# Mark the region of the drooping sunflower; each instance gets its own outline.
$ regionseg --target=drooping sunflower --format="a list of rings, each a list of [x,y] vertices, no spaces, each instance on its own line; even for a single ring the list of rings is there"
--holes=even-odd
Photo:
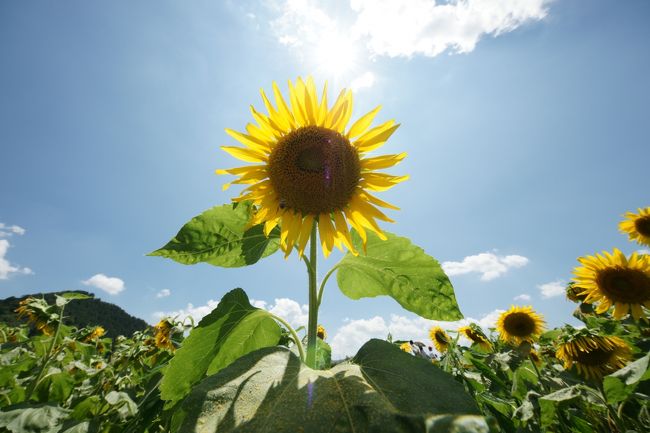
[[[556,358],[563,361],[565,370],[575,366],[579,374],[588,379],[599,379],[625,366],[632,356],[630,347],[625,341],[618,337],[612,336],[608,336],[577,334],[567,339],[560,344],[556,352]]]
[[[501,339],[505,342],[518,345],[525,341],[531,342],[537,340],[544,330],[544,321],[541,315],[538,314],[529,306],[520,307],[516,306],[512,306],[509,310],[502,313],[496,323],[496,327]]]
[[[478,345],[485,350],[492,350],[492,345],[485,334],[483,332],[480,327],[472,323],[468,326],[461,327],[457,330],[464,335],[474,343]]]
[[[19,306],[15,311],[18,315],[19,318],[27,318],[27,321],[46,336],[50,336],[54,335],[55,330],[51,323],[51,318],[48,312],[49,307],[45,301],[46,300],[29,297],[19,301]]]
[[[447,333],[439,326],[435,326],[430,329],[429,334],[431,340],[434,344],[439,353],[443,353],[447,351],[449,347],[451,339]]]
[[[650,207],[639,208],[637,214],[628,211],[625,215],[626,219],[619,223],[619,228],[621,232],[628,234],[630,240],[633,240],[642,245],[650,246]]]
[[[295,83],[289,82],[289,105],[284,99],[277,84],[273,83],[274,106],[262,89],[261,95],[268,113],[264,115],[251,106],[251,112],[257,124],[248,123],[245,134],[226,128],[227,133],[246,147],[221,146],[232,157],[254,164],[230,169],[216,170],[217,174],[228,174],[238,176],[231,184],[249,184],[234,201],[251,201],[258,207],[250,225],[264,224],[264,233],[268,236],[275,226],[280,225],[280,243],[287,257],[295,246],[301,256],[310,237],[313,224],[317,223],[323,253],[328,256],[334,246],[342,249],[343,245],[356,255],[347,223],[357,231],[365,247],[367,236],[366,229],[375,232],[380,238],[386,239],[376,220],[394,222],[376,207],[399,209],[373,195],[368,191],[384,191],[405,180],[409,176],[394,176],[376,171],[394,166],[405,157],[406,153],[369,157],[367,153],[382,146],[399,126],[392,119],[369,130],[371,124],[381,107],[376,108],[361,117],[346,130],[352,114],[352,92],[344,89],[332,106],[328,106],[326,84],[320,100],[313,80],[310,76],[305,82],[299,77]]]
[[[403,351],[408,353],[412,353],[412,348],[409,342],[404,342],[398,347]]]
[[[621,319],[630,312],[636,321],[647,314],[642,307],[650,308],[650,256],[633,253],[629,259],[618,249],[614,249],[612,253],[604,251],[602,255],[588,256],[577,259],[583,266],[574,269],[576,285],[584,290],[580,293],[588,295],[583,302],[591,304],[598,302],[596,312],[600,314],[607,311],[610,307],[614,306],[613,318]]]
[[[165,349],[173,352],[175,348],[171,338],[174,330],[174,326],[170,321],[166,319],[162,319],[159,323],[154,326],[155,336],[154,335],[155,346],[161,349]]]

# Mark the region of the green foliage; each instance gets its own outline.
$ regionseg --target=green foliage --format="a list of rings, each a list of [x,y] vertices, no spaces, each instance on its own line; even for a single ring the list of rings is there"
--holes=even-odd
[[[389,343],[378,340],[372,340],[362,347],[351,362],[340,364],[329,370],[312,370],[302,363],[291,351],[277,347],[263,349],[250,353],[219,373],[205,379],[193,389],[177,416],[180,432],[259,432],[266,431],[294,433],[298,431],[319,432],[445,432],[454,431],[451,426],[465,425],[469,432],[487,432],[487,424],[478,416],[461,419],[454,416],[478,414],[477,406],[452,377],[424,360],[408,355]]]
[[[354,245],[360,252],[357,257],[348,252],[338,264],[337,282],[342,292],[352,299],[385,295],[392,297],[404,308],[428,319],[451,321],[463,318],[458,306],[451,283],[437,261],[408,239],[386,232],[387,240],[383,241],[374,233],[368,232],[367,253],[364,255],[360,236],[354,230],[352,234]]]
[[[650,353],[645,356],[631,363],[620,370],[605,377],[603,383],[605,394],[609,403],[618,403],[626,400],[634,391],[638,384],[642,381],[650,379]]]
[[[162,399],[168,401],[167,407],[171,407],[190,392],[192,386],[206,375],[214,374],[245,354],[263,347],[276,345],[280,340],[281,329],[267,311],[251,306],[248,297],[242,289],[236,289],[223,296],[216,309],[202,319],[198,326],[194,328],[166,369],[160,388]]]
[[[186,265],[191,265],[203,262],[222,267],[238,267],[250,265],[277,251],[279,247],[279,229],[273,230],[268,237],[264,235],[262,225],[248,227],[254,209],[250,202],[243,202],[235,205],[225,205],[214,207],[193,218],[181,228],[177,235],[161,248],[149,254],[151,256],[161,256]]]

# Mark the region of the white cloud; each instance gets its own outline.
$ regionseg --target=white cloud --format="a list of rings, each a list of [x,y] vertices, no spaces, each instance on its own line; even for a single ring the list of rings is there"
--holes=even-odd
[[[162,298],[167,297],[171,295],[171,291],[168,289],[163,289],[156,293],[156,298]]]
[[[546,299],[563,295],[565,295],[567,282],[560,280],[555,281],[539,285],[537,287],[540,291],[542,298]]]
[[[332,348],[332,355],[335,360],[354,355],[365,342],[372,338],[385,339],[390,332],[394,340],[412,340],[421,341],[428,345],[433,345],[429,338],[429,329],[433,326],[441,326],[444,330],[454,331],[471,323],[476,323],[488,333],[488,328],[493,327],[503,310],[495,310],[478,319],[467,318],[453,322],[434,321],[415,316],[411,317],[402,316],[393,314],[388,321],[378,315],[368,319],[351,320],[338,329],[329,342]],[[465,344],[470,344],[466,339],[461,338],[460,343]]]
[[[364,88],[368,88],[372,87],[375,83],[375,76],[372,72],[368,71],[363,74],[352,81],[350,87],[353,91],[357,92],[359,90]]]
[[[532,299],[530,295],[526,294],[521,294],[516,296],[512,299],[515,301],[522,301],[527,302],[531,300]]]
[[[510,268],[519,268],[524,266],[529,262],[528,258],[518,255],[499,256],[493,253],[487,252],[465,257],[461,262],[446,261],[442,263],[443,270],[450,276],[461,275],[469,273],[481,273],[481,280],[486,281],[492,280],[501,276],[507,272]]]
[[[347,11],[339,6],[328,9],[337,11],[336,15],[327,12],[327,8],[309,0],[286,0],[272,2],[277,16],[270,24],[279,42],[284,45],[300,48],[302,52],[315,51],[324,41],[335,39],[346,42],[344,46],[363,44],[369,56],[410,57],[416,55],[433,57],[445,52],[454,53],[467,53],[472,51],[483,36],[490,35],[495,37],[512,31],[527,23],[542,20],[548,13],[547,6],[551,0],[452,0],[446,1],[424,0],[350,0]]]
[[[116,295],[125,290],[124,281],[119,278],[113,277],[109,277],[105,275],[100,273],[93,276],[87,280],[82,281],[82,284],[100,289],[106,292],[111,295]]]
[[[0,238],[12,236],[14,234],[20,235],[24,235],[27,231],[25,229],[19,226],[15,225],[8,226],[4,223],[0,223]]]
[[[251,299],[250,302],[255,307],[265,309],[287,321],[293,327],[306,326],[308,318],[308,305],[301,305],[297,302],[288,298],[276,298],[273,304],[271,305],[264,301]],[[153,318],[158,320],[164,317],[176,317],[180,320],[184,320],[188,317],[192,317],[197,324],[204,316],[209,314],[212,310],[216,308],[219,302],[211,299],[206,304],[198,306],[188,303],[186,308],[168,312],[159,311],[152,314]]]
[[[650,255],[650,249],[640,249],[635,252],[639,253],[637,254]]]
[[[20,274],[29,275],[34,273],[30,268],[17,266],[13,265],[6,259],[6,255],[11,245],[7,239],[0,239],[0,280],[7,280],[11,274]],[[7,226],[0,222],[0,237],[10,236],[14,234],[22,235],[26,230],[18,226]]]
[[[434,57],[446,51],[464,53],[473,51],[479,40],[485,35],[498,36],[512,31],[528,22],[541,20],[546,16],[548,0],[467,0],[443,2],[432,0],[350,0],[350,6],[357,15],[353,30],[355,34],[367,38],[367,48],[372,54],[392,57],[420,55]]]

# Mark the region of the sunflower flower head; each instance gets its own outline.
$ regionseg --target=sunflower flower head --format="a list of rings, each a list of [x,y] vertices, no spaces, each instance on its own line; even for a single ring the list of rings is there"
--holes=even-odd
[[[232,184],[248,185],[235,201],[252,201],[257,210],[250,222],[250,226],[262,224],[267,237],[276,226],[280,225],[280,244],[287,257],[295,246],[301,257],[311,234],[313,225],[317,224],[322,249],[326,258],[336,246],[341,250],[345,247],[354,254],[358,253],[353,245],[348,224],[356,230],[365,248],[368,230],[375,233],[382,239],[386,238],[376,221],[394,222],[377,208],[398,209],[372,195],[369,191],[384,191],[405,180],[409,176],[395,176],[376,171],[394,166],[405,157],[405,153],[369,157],[367,154],[383,145],[400,125],[391,120],[370,128],[380,106],[362,116],[349,127],[353,104],[351,90],[342,90],[332,106],[328,105],[326,84],[320,99],[313,80],[310,76],[305,82],[299,77],[294,84],[289,80],[289,99],[285,100],[277,84],[273,83],[274,105],[262,89],[261,96],[268,114],[261,113],[251,106],[251,112],[255,122],[247,124],[245,133],[227,129],[227,133],[245,147],[222,146],[223,150],[238,159],[253,164],[230,169],[219,169],[216,173],[238,176],[230,183],[223,186],[225,190]]]
[[[632,357],[631,347],[623,340],[615,336],[603,336],[595,334],[588,330],[581,330],[564,336],[556,351],[556,358],[563,361],[565,370],[575,366],[578,373],[587,379],[600,379],[604,376],[624,367]]]
[[[582,266],[574,269],[576,285],[583,289],[582,295],[586,295],[584,302],[589,304],[597,302],[596,313],[601,314],[608,311],[610,307],[614,306],[613,318],[622,319],[630,312],[634,319],[638,320],[648,314],[643,308],[650,308],[650,256],[634,253],[628,259],[619,249],[614,249],[613,253],[605,252],[591,256],[582,257],[578,259]]]
[[[569,282],[566,288],[566,297],[573,302],[579,303],[584,302],[587,296],[583,294],[584,290],[580,287],[576,286],[574,282]]]
[[[161,349],[169,350],[173,352],[175,348],[171,338],[174,330],[174,325],[167,319],[162,319],[159,323],[154,326],[155,335],[154,336],[154,340],[155,346]]]
[[[398,347],[403,351],[408,353],[412,353],[412,348],[409,342],[404,342]]]
[[[470,324],[470,325],[458,328],[458,332],[463,335],[474,343],[478,345],[483,349],[488,351],[492,349],[492,345],[487,337],[479,326],[473,323]]]
[[[429,334],[431,340],[434,344],[439,353],[443,353],[447,351],[449,347],[451,339],[447,333],[439,326],[435,326],[430,329]]]
[[[619,228],[622,233],[628,234],[630,240],[646,246],[650,246],[650,207],[639,208],[638,213],[628,212],[624,215],[626,219],[619,223]]]
[[[84,342],[96,341],[100,338],[105,334],[105,330],[102,326],[98,326],[94,328],[92,332],[91,332],[84,338]]]
[[[496,324],[497,331],[499,331],[500,339],[508,343],[518,345],[526,341],[529,342],[535,341],[541,335],[544,330],[544,321],[542,317],[533,310],[531,306],[526,306],[522,307],[516,306],[512,306],[509,310],[501,314]]]
[[[325,329],[322,325],[318,325],[317,330],[317,337],[321,339],[321,340],[325,340],[327,337],[327,333]]]

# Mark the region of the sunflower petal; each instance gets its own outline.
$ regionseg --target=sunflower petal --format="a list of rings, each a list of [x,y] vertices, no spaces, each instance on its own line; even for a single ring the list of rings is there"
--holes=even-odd
[[[267,162],[267,156],[261,152],[251,149],[247,148],[243,148],[231,146],[221,146],[221,149],[228,153],[232,156],[238,159],[249,162]]]
[[[396,165],[404,159],[408,155],[405,153],[399,153],[401,154],[384,155],[370,158],[362,159],[360,160],[362,170],[376,170],[388,168],[392,167]]]
[[[329,214],[320,214],[319,217],[318,226],[322,249],[325,257],[328,257],[332,250],[334,245],[334,240],[336,236],[336,233],[333,226],[332,227],[331,219]]]
[[[381,108],[381,106],[377,106],[377,107],[360,118],[351,126],[348,132],[347,137],[351,139],[358,136],[367,130],[370,125]]]
[[[396,124],[391,120],[380,126],[369,131],[358,139],[354,144],[360,152],[369,152],[383,145],[401,124]]]
[[[299,256],[302,257],[307,243],[310,237],[314,219],[313,215],[307,215],[303,221],[300,229],[299,242],[298,244]]]

